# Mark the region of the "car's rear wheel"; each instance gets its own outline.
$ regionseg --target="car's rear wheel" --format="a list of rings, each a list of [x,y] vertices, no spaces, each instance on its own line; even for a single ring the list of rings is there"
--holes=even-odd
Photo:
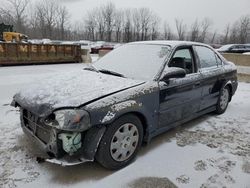
[[[226,86],[222,88],[220,92],[220,94],[217,105],[216,110],[215,112],[219,114],[221,114],[225,112],[228,106],[229,101],[230,97],[230,91],[228,86]]]
[[[113,170],[119,169],[128,165],[135,157],[140,147],[142,142],[143,132],[143,128],[140,120],[136,115],[128,114],[118,119],[107,127],[107,129],[99,145],[98,150],[96,155],[96,159],[100,164],[106,168]]]

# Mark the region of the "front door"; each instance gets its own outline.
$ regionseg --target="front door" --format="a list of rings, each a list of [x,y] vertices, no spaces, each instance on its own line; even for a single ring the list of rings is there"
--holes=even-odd
[[[159,121],[159,129],[166,126],[170,126],[174,123],[180,120],[187,118],[191,116],[195,113],[199,111],[200,105],[201,100],[202,88],[200,81],[201,77],[201,73],[197,71],[196,61],[194,57],[192,47],[186,47],[181,49],[177,49],[169,63],[167,68],[176,66],[185,69],[187,74],[184,78],[179,78],[171,79],[167,82],[159,82],[160,94],[160,98]]]

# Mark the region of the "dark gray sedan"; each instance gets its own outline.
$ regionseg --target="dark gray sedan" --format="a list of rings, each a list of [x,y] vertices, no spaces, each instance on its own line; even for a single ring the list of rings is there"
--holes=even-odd
[[[41,145],[49,156],[44,160],[64,165],[74,164],[95,160],[108,169],[119,169],[129,164],[135,157],[142,143],[148,142],[155,136],[173,127],[210,112],[224,113],[237,88],[237,72],[234,64],[224,59],[221,55],[205,44],[181,41],[150,41],[130,43],[122,46],[112,51],[92,65],[86,67],[82,70],[71,72],[61,75],[56,75],[36,85],[28,87],[14,96],[12,105],[20,108],[22,129]]]

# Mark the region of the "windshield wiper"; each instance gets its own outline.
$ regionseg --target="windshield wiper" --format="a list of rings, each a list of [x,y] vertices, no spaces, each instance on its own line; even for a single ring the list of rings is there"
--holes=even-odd
[[[118,73],[114,71],[104,69],[100,69],[99,72],[106,74],[108,74],[121,77],[125,78],[126,77],[122,74]]]
[[[87,70],[97,72],[99,72],[98,69],[97,69],[92,65],[88,66],[90,67],[86,67],[82,70]]]

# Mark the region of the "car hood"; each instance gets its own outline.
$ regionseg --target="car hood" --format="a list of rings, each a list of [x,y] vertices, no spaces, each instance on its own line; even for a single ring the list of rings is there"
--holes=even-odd
[[[54,76],[22,90],[14,96],[12,104],[19,105],[24,108],[32,112],[41,117],[48,115],[53,111],[60,108],[69,107],[78,107],[85,104],[88,104],[89,102],[98,100],[98,99],[109,95],[144,83],[144,81],[136,80],[109,75],[104,74],[85,70],[75,71],[66,73],[62,73]]]

